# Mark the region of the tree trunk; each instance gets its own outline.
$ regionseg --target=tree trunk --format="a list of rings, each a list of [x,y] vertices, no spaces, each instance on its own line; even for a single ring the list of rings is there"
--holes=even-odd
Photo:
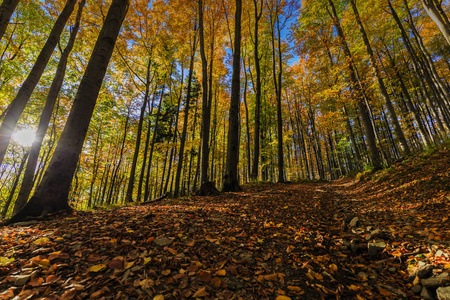
[[[364,101],[364,92],[357,79],[355,72],[354,64],[352,56],[350,51],[343,31],[340,24],[340,21],[337,15],[334,4],[332,0],[328,0],[329,5],[331,9],[330,16],[332,17],[334,25],[340,41],[341,47],[343,48],[344,54],[347,60],[348,69],[350,77],[352,88],[356,93],[356,99],[359,111],[360,116],[362,120],[366,137],[367,142],[374,170],[379,170],[382,166],[381,157],[377,148],[375,138],[374,128],[371,122],[367,107]]]
[[[184,157],[184,150],[186,141],[187,133],[188,121],[190,105],[191,97],[192,83],[194,63],[196,47],[196,33],[194,33],[190,62],[188,80],[186,99],[184,113],[184,117],[182,133],[180,139],[180,145],[178,157],[178,162],[175,180],[174,196],[176,199],[179,195],[180,184],[181,176],[181,172],[183,167]]]
[[[52,158],[41,182],[31,200],[16,214],[9,221],[14,222],[23,220],[28,216],[37,216],[51,212],[71,209],[68,203],[68,195],[73,177],[93,112],[106,70],[114,48],[117,37],[129,5],[129,0],[113,0],[87,66],[86,70],[82,79],[66,124]]]
[[[209,195],[218,193],[212,182],[209,182],[208,176],[209,154],[209,139],[211,112],[211,108],[208,100],[208,71],[207,60],[205,52],[204,27],[203,12],[204,9],[202,0],[198,0],[199,22],[200,44],[200,48],[202,71],[202,120],[201,139],[202,143],[201,150],[201,171],[200,188],[198,192],[199,195]]]
[[[260,122],[261,100],[261,74],[260,61],[261,59],[258,52],[259,46],[259,21],[262,15],[263,4],[262,2],[260,8],[258,12],[258,4],[259,0],[253,0],[254,4],[255,25],[254,26],[255,35],[254,40],[254,55],[256,74],[256,80],[255,103],[255,122],[254,145],[254,150],[251,176],[252,180],[257,180],[258,177],[260,149]]]
[[[444,11],[438,7],[440,6],[440,5],[438,1],[432,0],[421,0],[421,2],[425,10],[430,17],[436,24],[440,30],[447,41],[447,42],[450,46],[450,23],[445,13],[439,13]]]
[[[64,8],[55,23],[46,42],[43,47],[33,67],[20,88],[16,96],[9,105],[0,127],[0,166],[2,163],[5,155],[13,132],[18,121],[25,107],[29,100],[31,95],[40,79],[49,60],[59,40],[66,23],[73,11],[75,6],[76,0],[67,0],[66,4]]]
[[[368,38],[364,27],[361,21],[359,13],[356,5],[355,0],[351,0],[351,5],[360,31],[371,63],[372,68],[376,76],[379,88],[384,99],[392,122],[394,127],[396,137],[398,138],[403,154],[408,155],[410,154],[410,150],[397,116],[391,100],[377,64],[370,42]]]
[[[0,41],[5,33],[11,17],[20,0],[4,0],[1,5],[0,8]]]
[[[20,178],[29,154],[29,151],[25,151],[23,155],[20,165],[15,177],[14,182],[9,195],[8,198],[4,204],[3,209],[1,215],[4,219],[6,217],[9,207],[14,197],[15,191],[19,182]],[[13,215],[17,209],[16,208],[18,204],[16,200],[13,211]]]
[[[238,176],[239,148],[239,133],[240,129],[239,122],[240,94],[240,68],[241,46],[241,24],[242,2],[241,0],[236,0],[235,25],[234,47],[233,56],[233,70],[232,77],[231,96],[229,114],[228,143],[227,141],[227,159],[222,191],[227,192],[236,192],[240,190]]]
[[[149,101],[150,83],[151,83],[150,74],[152,59],[150,56],[147,65],[146,79],[145,86],[145,90],[143,103],[141,107],[136,139],[135,147],[129,178],[126,196],[125,201],[128,202],[133,202],[133,193],[135,177],[137,161],[139,155],[139,151],[141,142],[142,130],[145,114],[146,106]]]
[[[164,95],[165,85],[163,85],[161,90],[160,99],[155,119],[155,123],[153,132],[152,141],[150,147],[149,160],[147,168],[146,182],[145,185],[144,202],[149,200],[150,194],[150,188],[149,184],[150,180],[150,174],[151,168],[154,149],[156,141],[157,133],[162,105],[164,97]]]
[[[33,182],[37,162],[44,137],[48,128],[54,107],[63,83],[68,59],[73,47],[79,27],[83,8],[85,4],[85,0],[83,0],[79,5],[76,19],[74,27],[72,28],[68,43],[62,54],[56,70],[56,72],[52,83],[43,109],[34,141],[33,141],[20,190],[14,209],[14,214],[18,212],[27,202],[32,189],[34,181]]]

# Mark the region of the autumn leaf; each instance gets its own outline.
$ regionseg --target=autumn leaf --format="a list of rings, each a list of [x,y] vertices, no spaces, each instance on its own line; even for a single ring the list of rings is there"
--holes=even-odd
[[[287,296],[282,295],[278,295],[276,298],[276,300],[291,300],[291,298]]]
[[[99,265],[95,265],[89,268],[90,273],[91,272],[94,272],[95,273],[100,271],[106,268],[107,266],[104,264],[97,264]]]
[[[41,277],[36,277],[32,279],[31,279],[29,283],[31,286],[36,287],[40,286],[44,283],[44,279]]]
[[[162,295],[156,295],[158,296],[154,296],[153,299],[154,300],[164,300],[164,296]]]
[[[209,293],[207,292],[205,287],[202,287],[193,294],[192,297],[204,297],[209,295]]]
[[[219,276],[225,276],[226,274],[226,270],[225,269],[221,269],[219,270],[215,273]]]

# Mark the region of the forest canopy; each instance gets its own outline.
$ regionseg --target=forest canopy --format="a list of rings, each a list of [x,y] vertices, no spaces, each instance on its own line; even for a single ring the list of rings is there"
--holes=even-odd
[[[281,182],[305,180],[332,180],[359,172],[387,167],[411,154],[444,142],[450,134],[450,6],[448,1],[426,0],[170,0],[54,1],[4,0],[0,7],[0,205],[2,218],[8,217],[22,210],[23,216],[38,215],[71,207],[80,209],[154,199],[163,195],[183,196],[193,193],[209,195],[221,190],[237,192],[243,183],[260,181]]]

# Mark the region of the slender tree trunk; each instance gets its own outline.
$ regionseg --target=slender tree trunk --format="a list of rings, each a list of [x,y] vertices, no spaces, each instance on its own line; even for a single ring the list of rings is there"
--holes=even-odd
[[[14,197],[15,191],[17,187],[23,170],[29,154],[29,151],[25,151],[22,158],[20,165],[15,177],[14,182],[7,200],[6,201],[3,207],[2,216],[4,219],[6,215]],[[13,215],[15,210],[16,212],[17,200],[14,206],[13,213]]]
[[[21,0],[3,0],[3,1],[0,7],[0,41],[6,31],[10,19],[15,9],[20,1]]]
[[[49,60],[59,40],[66,23],[73,11],[75,6],[76,0],[67,0],[66,4],[54,25],[47,40],[42,49],[33,67],[20,88],[16,96],[9,105],[0,127],[0,166],[2,163],[5,155],[13,132],[18,121],[25,107],[29,100],[31,95],[40,79]]]
[[[240,68],[241,46],[241,24],[242,2],[241,0],[236,0],[235,25],[234,47],[233,56],[233,70],[232,77],[231,96],[229,114],[228,141],[227,144],[227,156],[225,172],[222,191],[227,192],[235,192],[240,190],[238,176],[239,148],[239,134],[240,128],[239,124],[240,92]]]
[[[141,107],[140,114],[137,131],[135,147],[133,157],[129,178],[128,183],[127,191],[125,201],[128,202],[133,202],[133,193],[135,178],[137,163],[141,141],[143,123],[144,121],[146,107],[148,102],[149,102],[150,84],[151,83],[150,72],[152,61],[152,59],[150,55],[147,65],[145,88],[143,103]]]
[[[329,5],[331,9],[329,12],[333,20],[335,28],[340,40],[341,46],[343,49],[347,62],[352,88],[356,93],[356,99],[359,111],[359,113],[363,123],[367,142],[374,170],[378,170],[382,167],[381,158],[379,152],[376,145],[374,129],[373,125],[372,125],[366,104],[364,102],[364,92],[357,79],[355,72],[354,64],[352,56],[350,51],[343,31],[340,24],[340,21],[337,15],[334,4],[332,0],[328,0]]]
[[[27,202],[32,189],[34,181],[33,180],[37,163],[43,140],[47,131],[54,107],[63,83],[68,59],[73,48],[80,23],[82,11],[85,4],[85,0],[83,0],[79,5],[74,27],[72,28],[68,43],[61,55],[52,84],[49,91],[41,116],[35,138],[30,149],[30,153],[26,167],[20,190],[14,209],[14,214],[18,212]]]
[[[202,128],[201,139],[202,143],[201,150],[201,169],[200,188],[198,192],[199,195],[205,195],[216,194],[218,193],[213,183],[209,181],[208,175],[209,157],[209,138],[211,118],[211,109],[208,97],[208,71],[207,60],[205,52],[204,26],[203,13],[204,8],[203,5],[203,0],[198,0],[200,44],[200,48],[202,71]]]
[[[376,76],[379,88],[384,99],[392,122],[394,127],[396,137],[398,138],[402,151],[406,155],[410,155],[410,150],[397,116],[383,79],[380,72],[369,40],[366,33],[365,29],[361,21],[359,13],[356,5],[355,0],[351,0],[351,5],[365,45],[373,70]]]
[[[245,58],[243,59],[244,79],[244,88],[243,93],[244,91],[243,99],[245,112],[246,122],[246,144],[247,164],[246,164],[248,176],[250,176],[251,172],[251,155],[250,142],[251,138],[250,136],[249,111],[247,101],[247,89],[248,83],[247,72],[245,64]]]
[[[20,211],[11,218],[9,222],[16,222],[30,216],[37,216],[50,212],[71,209],[68,203],[68,195],[73,177],[97,99],[109,61],[111,57],[119,31],[128,9],[129,0],[113,0],[100,33],[83,77],[81,81],[71,110],[69,114],[67,122],[46,172],[33,197]]]
[[[145,186],[144,201],[148,201],[151,193],[150,190],[150,184],[149,186],[150,178],[150,174],[152,163],[153,154],[156,141],[157,133],[162,105],[164,99],[164,95],[165,85],[162,86],[160,97],[160,102],[159,102],[157,111],[155,119],[155,123],[153,132],[152,141],[150,147],[149,160],[148,164],[147,169],[146,181]]]
[[[92,176],[90,186],[89,197],[87,205],[87,208],[92,208],[93,191],[99,167],[98,159],[99,147],[99,143],[101,130],[101,126],[99,126],[99,131],[97,132],[97,136],[95,144],[94,152],[94,156],[93,167]],[[100,151],[101,153],[101,148]]]
[[[178,162],[175,180],[174,196],[176,199],[179,195],[179,192],[181,176],[181,172],[183,168],[184,156],[184,150],[186,141],[187,133],[188,121],[191,98],[192,83],[193,73],[195,54],[196,48],[196,33],[194,33],[190,62],[188,80],[186,99],[184,113],[184,117],[182,133],[180,139],[180,145],[178,157]]]
[[[260,128],[261,96],[261,73],[260,62],[261,58],[259,55],[259,22],[262,15],[263,4],[262,2],[258,11],[258,4],[259,0],[253,0],[254,4],[255,25],[254,26],[254,55],[256,74],[256,80],[255,103],[255,122],[254,145],[254,150],[251,176],[252,180],[257,180],[259,171],[260,142]]]
[[[127,116],[125,121],[124,132],[120,149],[120,152],[118,161],[116,165],[113,169],[111,183],[111,188],[109,193],[108,196],[106,204],[111,204],[113,193],[113,187],[114,187],[116,183],[117,175],[121,166],[122,162],[124,149],[128,131],[129,120],[131,108],[128,108],[128,111]]]

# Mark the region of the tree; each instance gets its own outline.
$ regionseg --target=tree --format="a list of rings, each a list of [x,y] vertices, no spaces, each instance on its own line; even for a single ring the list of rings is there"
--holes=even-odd
[[[4,0],[1,5],[0,8],[0,41],[3,36],[6,30],[9,23],[9,21],[15,9],[20,1],[21,0]]]
[[[378,170],[382,167],[380,155],[376,145],[374,128],[369,115],[367,106],[364,100],[364,91],[357,79],[353,58],[350,51],[335,8],[334,4],[332,0],[328,0],[329,8],[330,6],[329,13],[333,21],[337,34],[338,34],[340,43],[347,61],[347,67],[351,82],[351,87],[355,92],[355,94],[360,116],[362,120],[369,150],[374,170]]]
[[[204,25],[204,21],[203,12],[204,8],[202,0],[198,0],[199,18],[200,53],[201,54],[202,74],[202,124],[201,135],[202,139],[201,152],[201,172],[200,187],[198,193],[200,195],[209,195],[218,193],[213,183],[209,179],[208,175],[209,157],[209,139],[211,115],[211,107],[208,100],[208,65],[205,50]]]
[[[359,13],[356,5],[355,0],[351,0],[350,2],[359,28],[371,63],[372,68],[376,76],[379,88],[384,99],[394,127],[395,133],[400,143],[401,149],[402,147],[402,152],[406,155],[410,155],[410,150],[402,129],[399,122],[394,108],[390,97],[379,69],[373,52],[372,47],[368,38],[364,27],[361,21]]]
[[[231,96],[229,114],[229,121],[228,134],[227,151],[226,166],[222,192],[235,192],[240,191],[238,175],[239,151],[239,136],[240,126],[239,118],[240,96],[240,71],[241,49],[241,24],[242,4],[242,0],[236,0],[235,23],[234,48],[233,55],[233,70],[232,77]]]
[[[10,104],[0,127],[0,166],[2,163],[5,155],[14,129],[21,115],[42,75],[54,49],[60,40],[60,36],[64,28],[66,23],[73,11],[75,6],[76,0],[67,0],[67,1],[61,13],[55,23],[50,34],[39,55],[33,67],[15,97]]]
[[[13,213],[17,213],[27,202],[33,186],[33,180],[37,163],[43,140],[49,124],[56,101],[64,80],[68,59],[74,45],[80,24],[81,17],[83,8],[85,4],[85,0],[82,0],[79,4],[76,20],[71,32],[68,43],[61,55],[55,75],[47,97],[45,105],[41,115],[35,139],[31,147],[22,183],[18,197],[15,204]]]
[[[66,210],[70,210],[68,203],[68,196],[72,179],[76,169],[79,158],[103,79],[121,27],[129,6],[129,0],[113,0],[111,4],[85,72],[81,81],[65,127],[48,167],[41,182],[29,202],[16,214],[8,222],[16,222],[24,219],[29,216],[37,216],[51,212]]]
[[[421,2],[425,10],[430,17],[436,24],[442,33],[446,40],[449,45],[450,45],[450,23],[448,18],[441,6],[440,2],[436,0],[421,0]]]

